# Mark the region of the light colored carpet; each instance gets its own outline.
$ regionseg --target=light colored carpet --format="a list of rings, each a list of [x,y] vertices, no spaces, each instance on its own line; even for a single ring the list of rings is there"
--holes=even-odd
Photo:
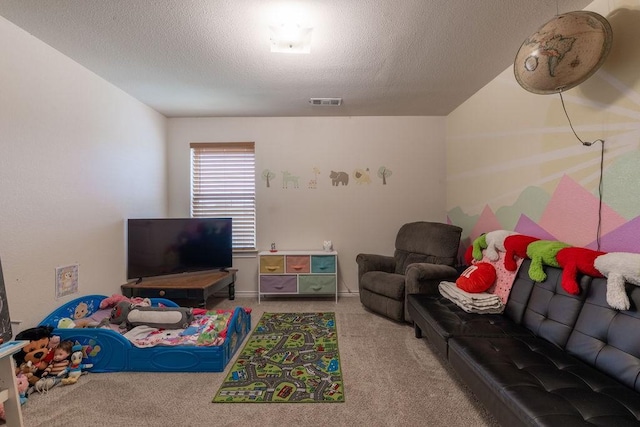
[[[338,426],[494,426],[498,425],[425,340],[415,338],[412,326],[394,322],[365,310],[357,297],[342,297],[337,305],[333,299],[271,298],[258,304],[256,299],[238,298],[234,301],[218,298],[209,301],[209,307],[231,308],[239,305],[252,308],[252,330],[263,312],[289,312],[332,311],[336,313],[340,356],[345,386],[345,402],[337,404],[211,403],[211,399],[224,380],[226,373],[89,373],[73,385],[56,387],[46,394],[32,394],[22,411],[26,427],[147,426]]]

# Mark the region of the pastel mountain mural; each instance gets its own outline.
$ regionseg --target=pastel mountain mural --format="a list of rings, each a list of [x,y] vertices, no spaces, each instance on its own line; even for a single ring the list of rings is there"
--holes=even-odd
[[[543,239],[561,241],[573,245],[610,252],[640,252],[640,73],[640,52],[632,46],[640,36],[640,1],[604,1],[596,0],[586,8],[607,18],[613,30],[613,44],[609,55],[601,68],[585,82],[562,94],[538,95],[526,91],[516,82],[512,65],[447,117],[447,221],[463,227],[463,247],[482,233],[499,229],[511,230]],[[584,146],[580,140],[593,143]]]

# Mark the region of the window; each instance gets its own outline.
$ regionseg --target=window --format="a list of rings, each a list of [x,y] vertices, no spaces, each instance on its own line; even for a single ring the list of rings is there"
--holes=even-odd
[[[231,217],[233,221],[233,251],[242,251],[255,250],[256,246],[255,172],[255,155],[254,142],[240,142],[236,143],[191,143],[191,217]]]

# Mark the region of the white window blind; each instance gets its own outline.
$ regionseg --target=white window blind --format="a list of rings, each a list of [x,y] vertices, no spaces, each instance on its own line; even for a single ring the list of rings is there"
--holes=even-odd
[[[255,172],[255,151],[253,142],[240,142],[236,143],[191,143],[191,217],[231,217],[233,221],[233,245],[234,251],[255,250],[256,246]]]

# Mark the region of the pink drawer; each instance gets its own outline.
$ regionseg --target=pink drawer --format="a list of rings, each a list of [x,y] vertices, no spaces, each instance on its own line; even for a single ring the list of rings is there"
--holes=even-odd
[[[297,276],[287,275],[260,275],[260,293],[297,293]]]
[[[286,273],[310,273],[310,256],[286,255]]]

